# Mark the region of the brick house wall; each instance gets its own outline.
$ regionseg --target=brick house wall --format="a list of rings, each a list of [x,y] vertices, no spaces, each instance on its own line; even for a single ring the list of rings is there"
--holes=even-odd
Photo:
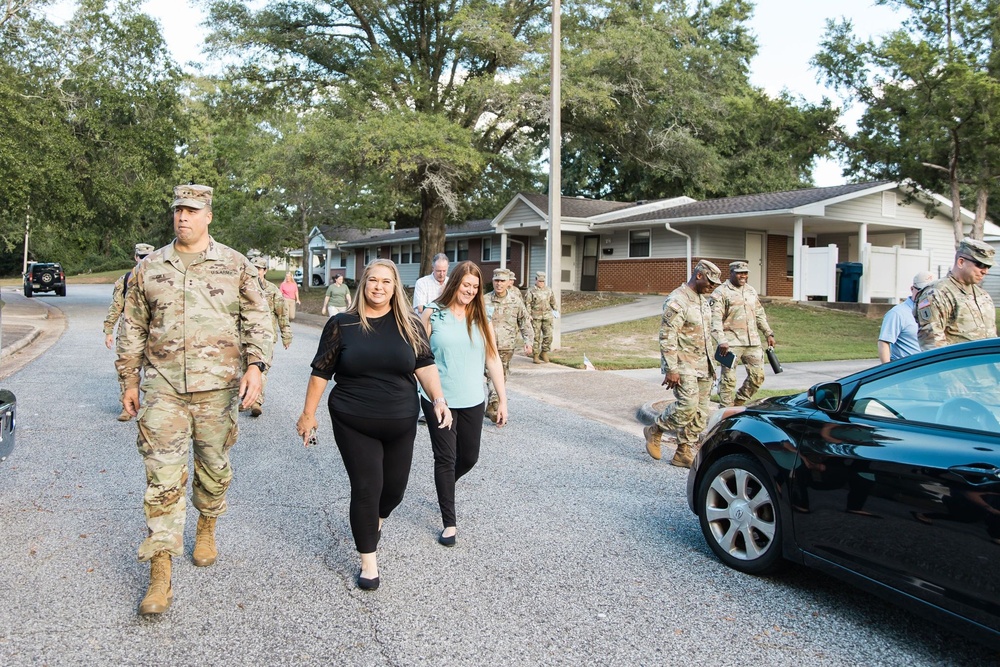
[[[793,294],[793,278],[787,275],[787,245],[789,236],[767,234],[767,248],[766,295],[773,297],[786,297],[791,298]]]
[[[597,290],[605,291],[668,294],[686,281],[689,273],[685,268],[685,258],[649,258],[598,262]],[[728,264],[736,259],[706,258],[693,258],[692,269],[700,259],[707,259],[717,265],[722,272],[722,279],[728,278]]]

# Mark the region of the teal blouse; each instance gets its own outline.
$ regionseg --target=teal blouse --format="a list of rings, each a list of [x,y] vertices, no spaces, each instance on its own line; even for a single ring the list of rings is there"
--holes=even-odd
[[[465,320],[457,320],[449,309],[433,302],[426,307],[433,310],[430,320],[431,329],[430,345],[440,376],[444,397],[451,408],[466,408],[476,406],[485,401],[484,371],[486,355],[485,342],[477,326],[472,326],[471,338]],[[421,396],[427,397],[421,387]]]

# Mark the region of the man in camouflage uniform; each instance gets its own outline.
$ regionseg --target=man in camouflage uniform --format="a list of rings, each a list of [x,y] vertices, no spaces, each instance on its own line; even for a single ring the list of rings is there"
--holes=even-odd
[[[115,339],[115,330],[120,321],[124,306],[124,301],[133,270],[130,270],[117,279],[113,287],[112,301],[109,307],[108,314],[103,325],[106,347],[111,350]],[[134,259],[136,265],[155,249],[152,245],[144,243],[135,244]],[[123,404],[123,408],[117,419],[122,422],[132,420],[132,415],[125,410]],[[123,401],[125,387],[123,383],[119,382],[120,390],[120,401]]]
[[[530,318],[518,290],[512,288],[515,278],[513,272],[504,268],[497,268],[493,274],[493,290],[485,295],[485,303],[495,332],[497,346],[503,368],[505,384],[509,376],[509,363],[514,354],[519,332],[524,342],[523,349],[525,355],[531,355],[533,336]],[[496,421],[499,401],[497,393],[487,374],[487,383],[489,391],[489,397],[486,409],[486,416],[492,421]]]
[[[660,333],[661,369],[665,376],[663,385],[673,390],[676,402],[669,404],[656,419],[655,423],[645,428],[646,450],[653,459],[661,459],[661,439],[664,432],[676,433],[677,447],[671,463],[676,466],[689,468],[694,458],[697,442],[706,424],[709,400],[714,376],[713,355],[717,342],[711,336],[711,293],[721,282],[721,273],[717,266],[705,259],[697,264],[689,281],[673,291],[664,302]]]
[[[533,361],[537,364],[550,361],[548,354],[551,350],[553,321],[557,307],[553,291],[545,286],[546,273],[538,270],[534,286],[527,291],[526,304],[532,319],[534,330],[534,350]]]
[[[749,268],[747,261],[736,261],[729,264],[729,278],[712,293],[712,338],[719,341],[719,351],[724,355],[731,351],[735,356],[733,367],[729,368],[722,364],[719,386],[720,404],[724,407],[735,405],[744,405],[757,391],[764,382],[764,353],[761,343],[760,331],[764,333],[768,347],[774,347],[775,339],[755,289],[747,284]],[[748,377],[733,398],[737,379],[736,368],[741,361],[746,368]]]
[[[916,296],[914,314],[918,327],[918,342],[922,351],[959,343],[996,336],[996,312],[991,296],[979,286],[994,263],[995,249],[985,242],[965,237],[959,244],[953,266],[946,277],[922,289]]]
[[[182,555],[189,448],[194,452],[194,472],[192,502],[200,512],[193,558],[195,566],[210,566],[217,557],[214,534],[216,517],[226,512],[226,492],[232,477],[228,452],[237,440],[237,413],[240,396],[244,407],[254,404],[261,390],[261,376],[273,351],[272,317],[257,280],[257,271],[243,255],[213,240],[207,230],[212,218],[212,187],[190,184],[174,188],[174,242],[150,254],[135,270],[126,296],[123,322],[118,339],[116,368],[125,387],[124,408],[138,420],[137,447],[145,462],[147,486],[143,501],[149,535],[138,548],[139,561],[151,561],[149,588],[138,610],[142,614],[161,614],[172,602],[171,557]]]
[[[288,349],[292,340],[292,332],[287,311],[286,302],[277,286],[265,278],[267,266],[266,259],[262,256],[253,257],[252,263],[257,270],[258,284],[268,304],[270,310],[273,315],[272,322],[273,330],[276,338],[279,331],[284,348]],[[256,417],[262,416],[262,406],[264,401],[267,378],[266,370],[262,375],[262,383],[260,395],[256,402],[251,406],[251,416]],[[267,363],[269,369],[273,359],[268,358]]]

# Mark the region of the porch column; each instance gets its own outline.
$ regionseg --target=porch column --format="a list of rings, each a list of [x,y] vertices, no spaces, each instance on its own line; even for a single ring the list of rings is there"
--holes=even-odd
[[[802,217],[797,217],[794,222],[793,241],[793,300],[797,301],[801,301],[805,300],[804,294],[802,254],[803,236],[803,221]]]
[[[507,256],[507,235],[505,231],[500,233],[500,253],[499,266],[502,268],[507,268],[508,257]]]
[[[869,277],[870,263],[870,257],[868,252],[867,229],[867,223],[860,223],[858,235],[858,260],[862,265],[862,272],[859,282],[859,292],[858,299],[859,303],[870,303],[870,281]]]

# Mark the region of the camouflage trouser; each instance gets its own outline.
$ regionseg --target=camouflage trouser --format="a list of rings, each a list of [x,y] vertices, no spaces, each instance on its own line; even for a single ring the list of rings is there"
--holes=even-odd
[[[680,375],[680,384],[673,389],[676,403],[669,404],[656,419],[656,423],[662,431],[675,432],[678,443],[695,445],[706,425],[709,401],[712,385],[712,377],[701,378],[691,375]]]
[[[264,402],[265,394],[265,390],[267,382],[267,373],[265,370],[261,375],[261,389],[260,394],[256,402],[257,406],[263,406]]]
[[[498,352],[502,363],[505,386],[509,375],[509,368],[510,362],[514,354],[514,349],[509,350],[499,350]],[[498,395],[487,373],[486,375],[488,392],[488,403],[498,403]]]
[[[551,314],[546,315],[541,315],[532,319],[534,334],[534,343],[533,352],[536,356],[542,352],[547,352],[551,351],[552,340],[553,318]]]
[[[163,550],[174,556],[182,556],[188,473],[188,451],[194,449],[194,479],[192,485],[192,504],[204,515],[214,517],[226,512],[225,494],[232,478],[228,452],[237,439],[237,388],[180,394],[153,369],[148,369],[140,387],[143,394],[143,403],[137,415],[138,434],[137,447],[144,460],[147,482],[144,498],[144,507],[149,535],[139,547],[138,555],[139,561],[145,561]]]
[[[737,368],[741,362],[747,369],[747,377],[735,397],[743,402],[748,402],[764,382],[764,354],[761,346],[731,346],[728,350],[735,355],[736,361],[732,369],[722,366],[719,388],[720,403],[724,408],[734,404],[734,391],[737,381]]]

